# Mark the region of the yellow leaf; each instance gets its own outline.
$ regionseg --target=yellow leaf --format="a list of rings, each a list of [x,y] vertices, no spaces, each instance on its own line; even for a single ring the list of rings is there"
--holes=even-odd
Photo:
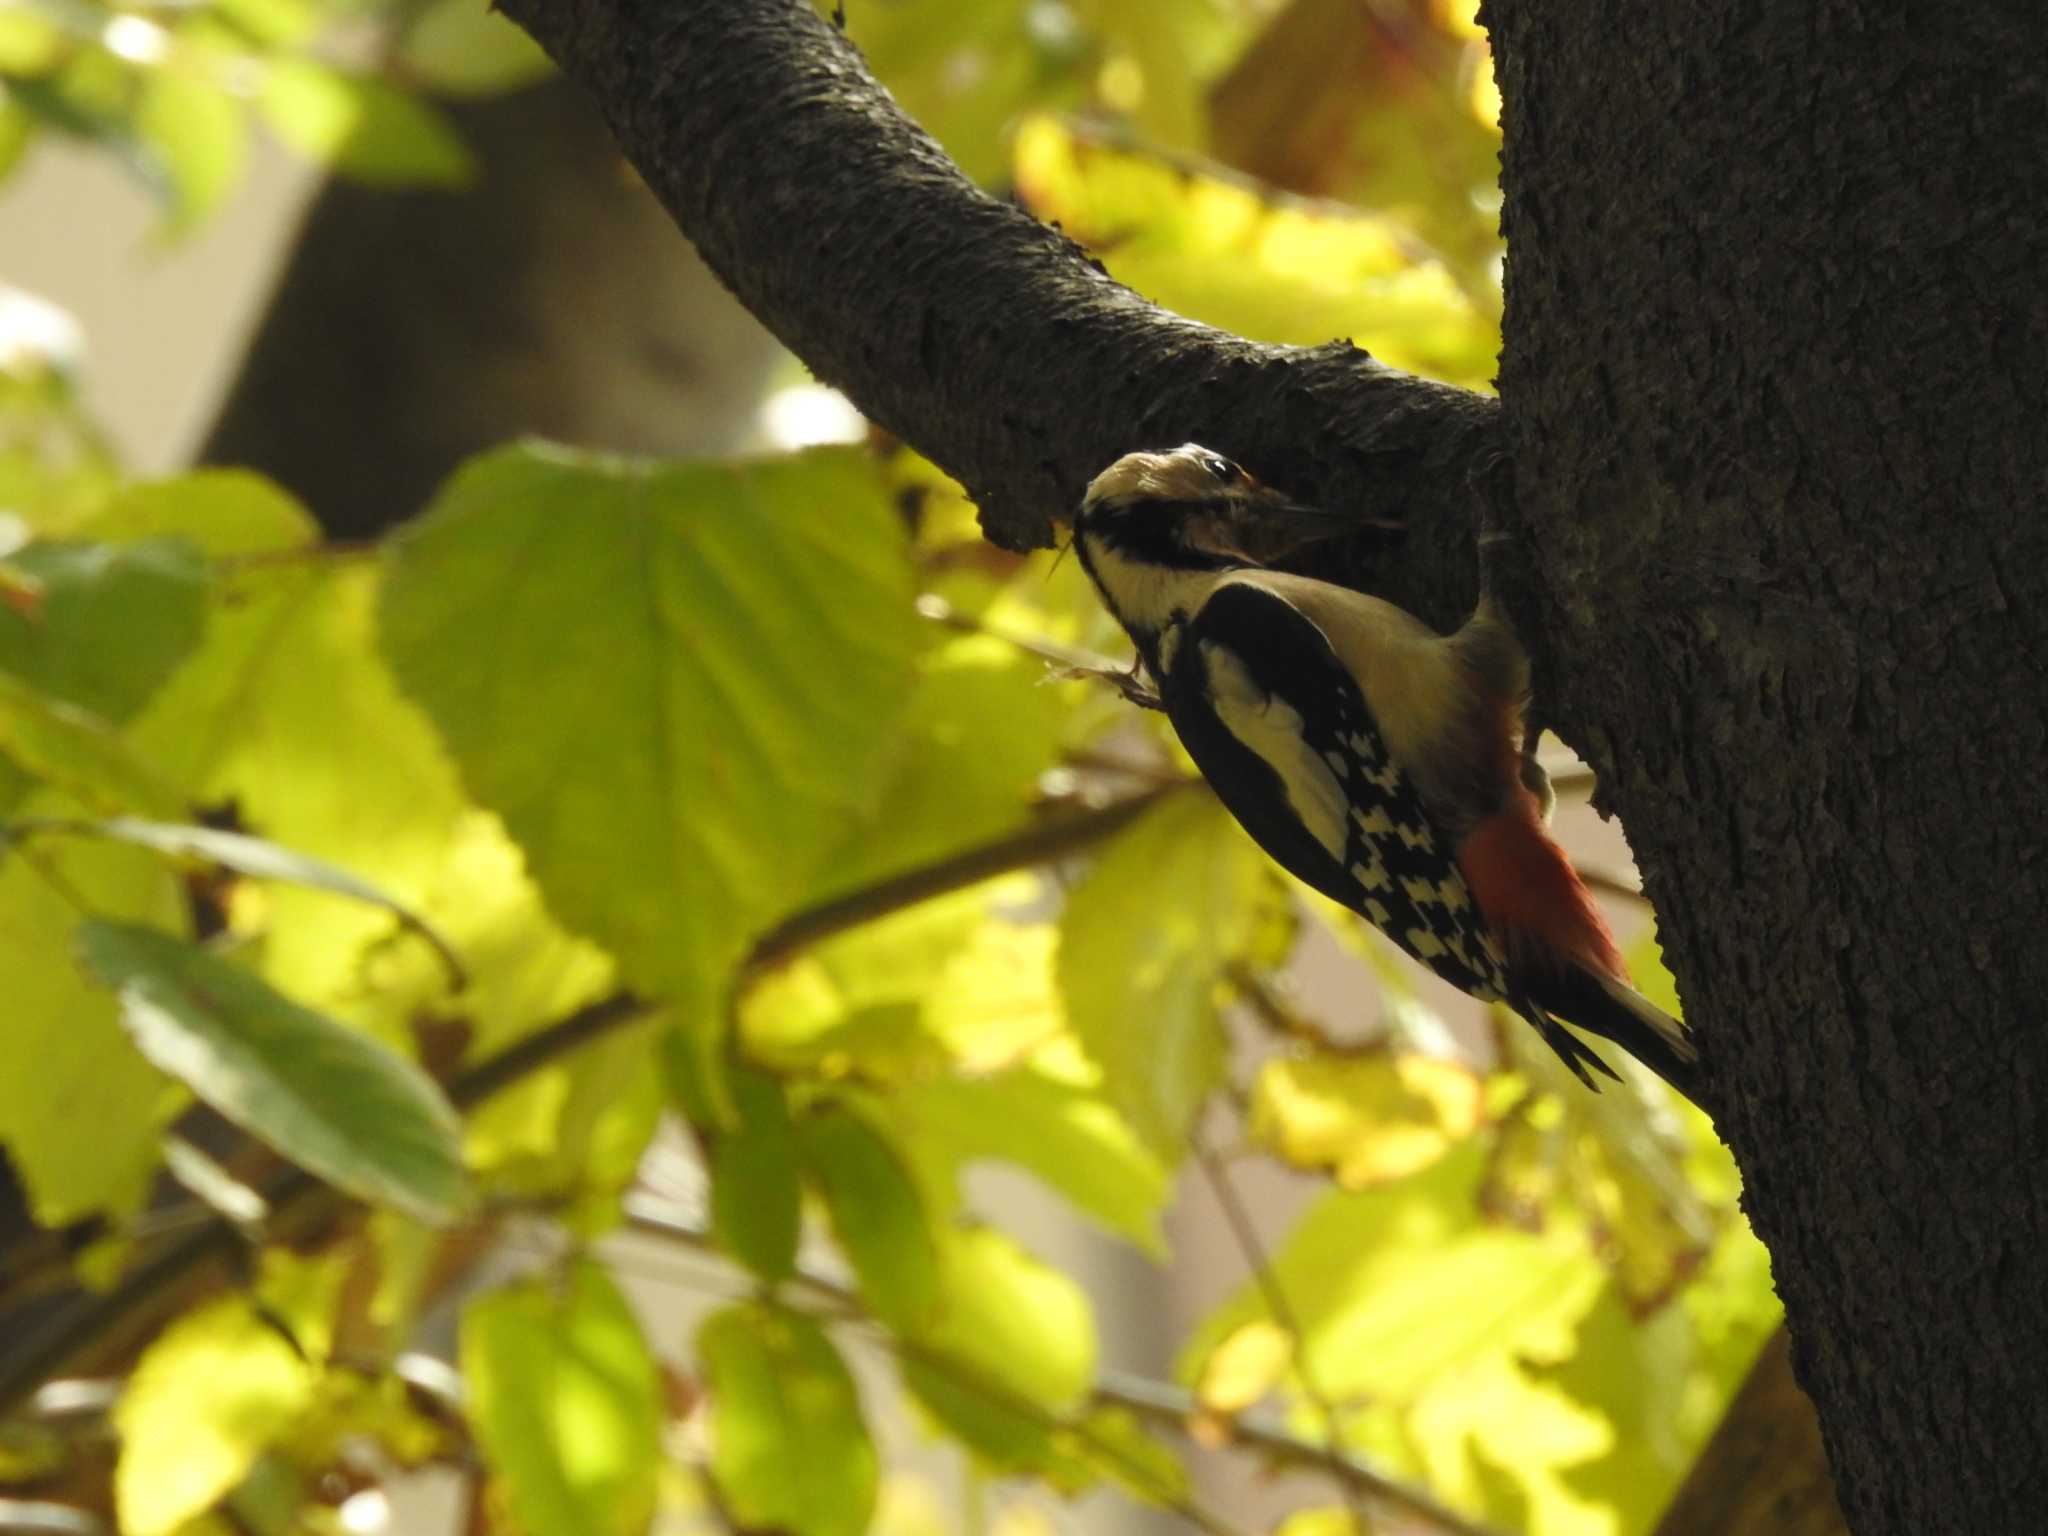
[[[121,1530],[129,1536],[166,1536],[210,1508],[238,1484],[262,1452],[287,1431],[312,1402],[318,1374],[271,1325],[260,1319],[244,1299],[222,1299],[176,1322],[150,1347],[129,1382],[113,1417],[122,1445],[115,1475],[115,1498]]]
[[[1299,1167],[1330,1167],[1341,1185],[1352,1190],[1391,1181],[1425,1168],[1477,1129],[1483,1114],[1482,1083],[1470,1070],[1453,1063],[1424,1056],[1379,1054],[1360,1057],[1319,1056],[1267,1062],[1256,1084],[1251,1123],[1254,1138]]]
[[[1270,1319],[1256,1319],[1240,1326],[1224,1339],[1203,1363],[1195,1394],[1205,1408],[1224,1414],[1240,1413],[1266,1395],[1277,1383],[1292,1363],[1295,1343],[1288,1332]]]

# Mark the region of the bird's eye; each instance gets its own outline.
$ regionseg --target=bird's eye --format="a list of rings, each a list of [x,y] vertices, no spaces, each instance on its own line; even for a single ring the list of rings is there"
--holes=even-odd
[[[1233,463],[1218,456],[1211,455],[1203,458],[1202,465],[1219,483],[1225,486],[1237,484],[1243,472]]]

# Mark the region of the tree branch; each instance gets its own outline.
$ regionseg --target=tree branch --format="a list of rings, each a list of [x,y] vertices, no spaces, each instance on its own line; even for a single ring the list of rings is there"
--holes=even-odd
[[[1270,1466],[1331,1475],[1347,1493],[1453,1536],[1493,1536],[1492,1531],[1445,1508],[1428,1493],[1391,1479],[1339,1448],[1304,1441],[1273,1420],[1248,1412],[1221,1421],[1230,1442],[1257,1451]],[[875,1321],[857,1292],[811,1269],[799,1269],[792,1284],[810,1299],[824,1304],[840,1320],[870,1325],[874,1339],[898,1354],[945,1370],[963,1388],[1041,1421],[1046,1427],[1084,1433],[1085,1425],[1076,1420],[1054,1418],[1006,1393],[996,1396],[991,1384],[965,1371],[959,1363],[898,1336]],[[1158,1428],[1186,1436],[1191,1422],[1208,1415],[1187,1391],[1125,1372],[1105,1370],[1099,1374],[1089,1398],[1097,1406],[1119,1408]],[[635,1193],[624,1201],[625,1222],[634,1229],[720,1259],[727,1258],[701,1221],[671,1200]],[[1114,1457],[1115,1448],[1098,1444],[1098,1449]]]
[[[183,1228],[105,1293],[70,1304],[0,1356],[0,1415],[4,1415],[54,1373],[140,1334],[187,1296],[193,1285],[230,1264],[248,1239],[237,1225],[216,1215]],[[1111,804],[1040,821],[1015,834],[903,873],[859,891],[798,912],[757,941],[746,968],[756,972],[853,927],[1004,873],[1063,858],[1114,834],[1165,795],[1201,782],[1193,779],[1169,783]],[[467,1111],[520,1079],[641,1018],[658,1005],[622,991],[595,1000],[453,1076],[445,1086],[451,1102]],[[259,1193],[272,1213],[267,1235],[288,1239],[317,1229],[345,1205],[344,1197],[296,1166],[285,1165],[263,1180]]]
[[[1472,596],[1473,476],[1496,462],[1496,402],[1385,368],[1343,341],[1306,349],[1254,344],[1163,311],[1114,282],[1070,239],[976,189],[867,71],[855,47],[802,0],[507,0],[504,6],[600,104],[626,156],[714,269],[753,312],[825,380],[964,484],[994,541],[1015,548],[1046,544],[1049,520],[1073,509],[1088,478],[1121,452],[1194,438],[1214,444],[1299,495],[1408,521],[1397,552],[1376,548],[1375,585],[1438,619],[1454,618]]]

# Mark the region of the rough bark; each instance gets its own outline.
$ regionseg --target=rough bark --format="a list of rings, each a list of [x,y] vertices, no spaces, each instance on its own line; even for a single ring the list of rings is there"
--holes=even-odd
[[[2040,787],[2048,655],[2048,455],[2040,358],[2048,351],[2048,11],[1980,5],[1909,19],[1902,8],[1845,5],[1633,8],[1489,0],[1506,114],[1507,335],[1500,379],[1521,549],[1515,612],[1553,661],[1551,709],[1574,725],[1629,828],[1689,1010],[1706,1035],[1720,1128],[1742,1163],[1751,1218],[1771,1250],[1804,1384],[1817,1403],[1845,1513],[1863,1535],[2039,1531],[2048,1501],[2048,1191],[2042,1187],[2048,951],[2041,934],[2048,803]]]
[[[1110,455],[1139,443],[1203,436],[1303,491],[1412,519],[1375,582],[1442,618],[1470,585],[1469,536],[1483,500],[1502,529],[1494,576],[1539,659],[1546,716],[1592,756],[1644,866],[1692,1019],[1707,1041],[1709,1091],[1744,1169],[1855,1530],[1862,1534],[2033,1531],[2048,1497],[2047,1197],[2039,1186],[2048,1036],[2028,1025],[2048,982],[2038,867],[2048,834],[2039,779],[2048,550],[2034,506],[2048,480],[2041,420],[2048,153],[2043,12],[1989,5],[1915,21],[1848,5],[1632,8],[1497,0],[1492,8],[1506,108],[1505,217],[1513,252],[1501,407],[1385,373],[1348,351],[1256,348],[1164,315],[1106,282],[1068,242],[972,191],[864,75],[853,52],[799,0],[512,0],[508,7],[601,102],[629,157],[732,288],[815,369],[969,485],[999,540],[1029,544]]]
[[[961,481],[978,502],[989,537],[1013,549],[1049,543],[1051,520],[1072,511],[1089,476],[1130,448],[1203,440],[1296,492],[1409,519],[1411,532],[1396,550],[1376,550],[1379,583],[1440,620],[1457,617],[1475,592],[1470,551],[1474,469],[1491,461],[1498,414],[1494,401],[1382,368],[1344,341],[1305,350],[1254,344],[1160,310],[1110,280],[1067,238],[977,190],[869,76],[851,44],[801,0],[516,0],[505,7],[597,101],[636,168],[724,281],[817,374]]]
[[[1719,1426],[1659,1522],[1655,1536],[1842,1536],[1847,1530],[1830,1482],[1814,1408],[1795,1381],[1788,1333],[1782,1327],[1768,1340]]]

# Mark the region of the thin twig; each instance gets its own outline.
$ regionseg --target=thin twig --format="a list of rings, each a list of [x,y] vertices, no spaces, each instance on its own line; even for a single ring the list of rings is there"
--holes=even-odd
[[[375,541],[346,541],[330,540],[217,557],[211,564],[216,573],[233,575],[249,570],[284,566],[341,563],[371,558],[377,555],[380,545]]]
[[[804,948],[866,922],[1003,873],[1049,862],[1111,836],[1165,795],[1199,780],[1185,780],[1087,812],[1046,820],[1013,835],[796,914],[758,941],[748,963],[755,970],[789,959]],[[177,1306],[190,1282],[206,1267],[232,1265],[246,1241],[231,1223],[212,1217],[180,1231],[106,1292],[85,1298],[36,1329],[11,1352],[0,1353],[0,1417],[100,1342],[122,1331],[139,1329]],[[450,1101],[466,1110],[572,1051],[645,1017],[657,1004],[622,991],[594,1001],[453,1077],[446,1085]],[[262,1183],[259,1192],[274,1213],[268,1235],[312,1229],[346,1206],[342,1197],[297,1167],[285,1166]]]
[[[1345,1490],[1358,1526],[1366,1528],[1366,1511],[1359,1506],[1357,1490],[1342,1478],[1343,1454],[1340,1422],[1334,1398],[1324,1391],[1309,1360],[1306,1333],[1264,1249],[1263,1243],[1226,1170],[1197,1127],[1191,1130],[1189,1138],[1197,1161],[1224,1215],[1242,1257],[1251,1270],[1271,1316],[1292,1340],[1295,1366],[1304,1398],[1323,1421],[1324,1447],[1318,1464],[1325,1464]]]
[[[995,639],[1022,652],[1062,668],[1087,671],[1116,669],[1119,663],[1099,653],[1032,636],[1023,635],[989,624],[978,616],[962,612],[943,597],[927,592],[916,599],[917,613],[929,620],[959,633]]]
[[[1579,878],[1591,890],[1613,897],[1644,905],[1650,905],[1648,896],[1638,887],[1627,882],[1610,872],[1575,865]]]
[[[1370,1501],[1431,1524],[1449,1536],[1499,1536],[1437,1503],[1428,1493],[1393,1480],[1347,1453],[1303,1440],[1269,1417],[1247,1414],[1223,1420],[1231,1440],[1260,1452],[1271,1464],[1328,1472]],[[1099,1375],[1090,1400],[1101,1406],[1121,1408],[1156,1426],[1186,1435],[1189,1422],[1208,1415],[1186,1390],[1128,1373],[1105,1371]],[[678,1202],[636,1191],[623,1201],[627,1226],[695,1252],[722,1259],[726,1257],[705,1226]],[[880,1331],[855,1291],[813,1270],[801,1269],[786,1283],[844,1321],[865,1323]],[[1060,1421],[1057,1428],[1075,1430],[1072,1421]]]
[[[749,972],[772,968],[808,948],[872,920],[1005,874],[1050,863],[1101,842],[1132,822],[1166,796],[1203,783],[1187,777],[1156,786],[1098,808],[1045,818],[1014,834],[890,878],[875,885],[798,912],[758,938],[746,965]]]
[[[1231,1441],[1257,1451],[1272,1465],[1329,1473],[1362,1498],[1431,1525],[1450,1536],[1501,1536],[1491,1528],[1474,1522],[1443,1506],[1425,1492],[1393,1480],[1345,1452],[1333,1453],[1325,1446],[1303,1440],[1269,1417],[1250,1413],[1221,1417],[1206,1412],[1192,1394],[1181,1388],[1121,1373],[1104,1372],[1095,1390],[1096,1401],[1124,1408],[1138,1418],[1185,1433],[1191,1420],[1205,1419],[1219,1423]]]
[[[898,1357],[943,1374],[955,1385],[1049,1433],[1065,1434],[1085,1443],[1100,1457],[1116,1463],[1133,1482],[1149,1490],[1148,1496],[1212,1536],[1243,1536],[1236,1526],[1192,1497],[1157,1481],[1149,1469],[1081,1419],[1058,1414],[991,1381],[959,1361],[888,1330],[874,1319],[856,1292],[814,1272],[800,1271],[789,1283],[817,1304],[827,1320],[861,1327],[865,1336]],[[707,1229],[669,1201],[635,1195],[624,1202],[628,1226],[701,1252],[720,1253]],[[1120,1406],[1115,1398],[1096,1393],[1092,1400]]]

